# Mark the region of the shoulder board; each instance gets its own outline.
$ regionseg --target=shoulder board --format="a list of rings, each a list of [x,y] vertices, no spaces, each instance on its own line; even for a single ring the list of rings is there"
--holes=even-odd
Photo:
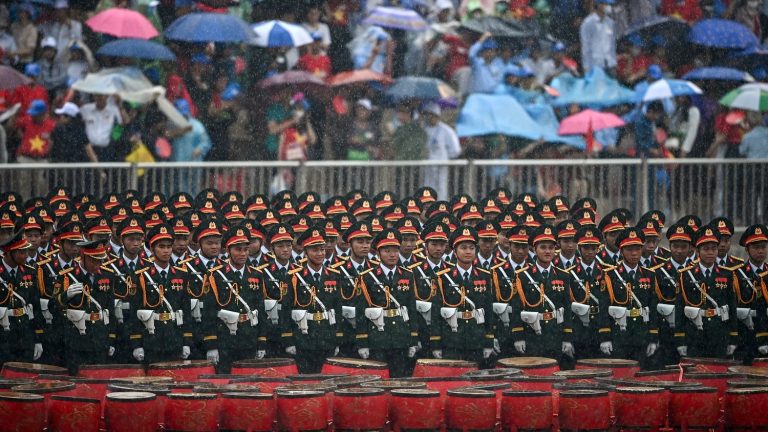
[[[696,264],[692,265],[687,266],[689,267],[685,267],[678,272],[683,272],[691,270],[695,268]]]
[[[376,267],[371,267],[359,273],[358,276],[362,276],[372,271]]]
[[[418,254],[422,252],[424,248],[420,247],[415,249],[412,252],[412,254]]]
[[[661,248],[660,246],[660,249],[666,252],[670,252],[670,249],[667,248],[662,246]]]
[[[112,268],[106,267],[101,267],[101,270],[111,273],[114,273],[114,270],[110,269]]]
[[[614,265],[606,264],[602,264],[602,270],[605,271],[605,272],[614,270],[618,268],[618,266]]]
[[[302,258],[297,261],[298,263],[303,264],[307,262],[307,258],[305,257],[303,258]]]
[[[178,271],[186,273],[187,271],[188,270],[184,267],[176,266],[172,267]]]
[[[728,267],[722,266],[718,268],[732,272],[740,268],[744,267],[745,263],[741,263],[737,265],[732,267]]]
[[[275,259],[275,255],[271,252],[266,252],[265,255],[273,259]]]
[[[192,261],[197,257],[195,256],[188,256],[188,258],[178,261],[177,264],[182,265],[180,264],[185,264],[188,262]]]
[[[762,278],[768,276],[768,270],[766,270],[766,271],[759,274],[758,276]]]
[[[655,271],[660,268],[666,264],[666,262],[659,264],[655,266],[648,268],[647,269],[651,271]]]
[[[743,258],[735,256],[732,256],[730,257],[737,261],[741,263],[744,263],[745,262]]]
[[[414,268],[418,267],[423,263],[421,262],[417,262],[419,263],[415,263],[408,266],[407,267],[408,270],[413,270]]]
[[[481,272],[486,274],[490,274],[490,271],[488,270],[486,270],[482,268],[477,268],[477,270]]]
[[[209,273],[213,273],[217,271],[218,270],[222,269],[225,266],[222,264],[217,266],[216,266],[208,270]]]
[[[567,268],[563,269],[562,270],[567,273],[569,273],[574,270],[577,266],[577,264],[575,264]]]
[[[146,267],[144,268],[135,270],[134,274],[140,274],[145,272],[147,271],[152,267]]]
[[[491,270],[495,270],[505,265],[507,263],[505,262],[500,262],[500,263],[491,267]]]
[[[669,259],[670,258],[666,258],[658,255],[654,255],[656,259],[663,261],[663,262],[667,262]]]
[[[61,275],[64,275],[74,270],[74,267],[68,267],[68,268],[62,270],[57,274]]]
[[[23,265],[31,270],[36,270],[36,268],[27,264],[25,264]]]
[[[447,273],[451,271],[450,267],[445,269],[441,270],[437,272],[436,273],[437,276],[442,276],[442,275]]]
[[[377,266],[381,264],[380,261],[374,259],[370,259],[369,261],[373,266]]]
[[[330,269],[334,269],[345,264],[346,262],[342,260],[341,260],[327,267]]]
[[[118,260],[117,258],[113,258],[113,259],[108,260],[102,263],[101,265],[103,266],[107,266],[112,263],[117,261]]]
[[[655,266],[654,269],[646,267],[640,266],[640,268],[645,270],[655,272]]]
[[[530,267],[531,266],[526,266],[520,269],[515,271],[515,274],[518,274],[528,270]]]
[[[299,267],[292,269],[287,272],[287,274],[292,275],[297,273],[303,270],[303,267],[299,266]]]
[[[448,261],[444,261],[444,263],[450,266],[456,266],[456,264],[452,262]]]
[[[563,272],[567,272],[566,270],[560,267],[556,266],[553,265],[554,268],[559,271]]]
[[[414,251],[413,255],[422,260],[426,259],[426,255],[425,255],[422,253],[415,253]]]
[[[52,258],[48,257],[48,258],[38,261],[35,264],[39,266],[41,266],[46,264],[52,261]]]
[[[410,268],[402,266],[398,266],[400,269],[409,273],[411,273],[414,271]]]
[[[264,263],[266,264],[262,264],[256,267],[250,266],[249,267],[256,271],[260,271],[269,266],[271,264],[269,263]]]
[[[332,268],[328,267],[325,269],[332,273],[336,274],[340,274],[340,271],[335,269],[336,268]]]

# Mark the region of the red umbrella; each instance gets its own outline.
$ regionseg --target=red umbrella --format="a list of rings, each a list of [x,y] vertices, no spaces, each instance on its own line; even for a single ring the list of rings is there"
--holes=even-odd
[[[20,73],[14,69],[8,66],[0,65],[0,90],[12,90],[22,85],[25,85],[31,83],[31,79]]]
[[[593,131],[624,126],[625,122],[621,118],[614,114],[610,113],[604,113],[587,109],[581,112],[563,119],[557,132],[561,135],[585,135],[587,140],[587,153],[591,154],[594,147]]]
[[[304,92],[314,96],[324,98],[328,96],[328,88],[324,80],[309,72],[292,70],[263,79],[256,84],[258,88],[270,91],[277,91],[285,89],[289,89],[294,92]]]
[[[99,13],[86,21],[86,23],[94,32],[108,34],[120,38],[134,38],[147,40],[156,37],[159,33],[148,19],[140,13],[129,9],[121,8],[111,8]]]
[[[339,86],[359,83],[380,82],[387,85],[393,82],[389,76],[367,69],[361,69],[352,71],[342,72],[331,77],[327,81],[328,86]]]

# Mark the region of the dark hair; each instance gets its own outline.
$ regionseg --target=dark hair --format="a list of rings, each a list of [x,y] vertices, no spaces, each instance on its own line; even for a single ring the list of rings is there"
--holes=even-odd
[[[647,112],[662,113],[664,112],[664,107],[661,101],[653,101],[648,104],[647,108]]]

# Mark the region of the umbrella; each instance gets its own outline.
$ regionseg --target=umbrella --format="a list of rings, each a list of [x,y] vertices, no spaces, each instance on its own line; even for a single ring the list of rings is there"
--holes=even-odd
[[[216,42],[252,42],[255,37],[253,31],[245,21],[232,15],[216,13],[191,13],[176,19],[165,31],[165,35],[168,39],[199,43]]]
[[[657,16],[646,21],[632,25],[622,34],[622,39],[632,34],[637,34],[642,38],[646,40],[650,40],[655,36],[661,36],[673,43],[677,41],[681,42],[686,40],[690,30],[688,23],[682,20],[676,18],[664,16]]]
[[[375,8],[368,17],[363,20],[363,24],[372,25],[389,28],[411,31],[424,31],[428,29],[429,25],[419,14],[412,10],[392,7],[382,7],[380,6]]]
[[[727,106],[733,109],[740,109],[752,111],[763,112],[768,111],[768,85],[764,84],[746,84],[728,93],[719,101],[722,105]]]
[[[715,48],[730,49],[744,49],[759,45],[759,41],[755,35],[745,26],[734,21],[721,19],[705,19],[696,23],[692,29],[690,38],[692,42],[696,44]]]
[[[670,79],[660,79],[649,85],[642,99],[643,102],[671,98],[677,96],[685,96],[698,94],[702,94],[703,92],[699,87],[689,81]]]
[[[325,98],[329,96],[326,84],[321,78],[309,72],[292,70],[260,80],[257,84],[258,88],[273,91],[279,91],[287,88],[294,92],[304,92],[318,98]]]
[[[604,113],[587,109],[581,112],[563,119],[557,132],[562,135],[584,135],[586,138],[586,150],[588,154],[592,153],[594,146],[594,131],[619,127],[624,126],[625,122],[619,117],[612,113]]]
[[[22,85],[26,85],[32,82],[31,79],[12,68],[4,65],[0,65],[0,90],[12,90]]]
[[[744,71],[732,68],[724,67],[703,67],[701,68],[695,69],[683,76],[684,79],[689,80],[707,80],[752,82],[756,80],[748,73]]]
[[[171,50],[162,44],[141,39],[119,39],[107,43],[97,50],[96,54],[104,56],[142,59],[151,60],[163,60],[174,61],[176,57]]]
[[[441,80],[435,78],[412,76],[405,76],[407,77],[398,78],[392,86],[387,90],[386,95],[396,101],[411,99],[432,100],[447,99],[456,96],[455,92],[448,84]]]
[[[525,25],[521,22],[508,20],[493,16],[484,16],[478,19],[474,19],[465,23],[460,27],[479,33],[489,33],[494,37],[521,38],[535,36],[538,34],[537,30],[533,27],[529,25]]]
[[[108,34],[120,38],[152,39],[160,34],[148,19],[140,13],[130,9],[120,8],[112,8],[96,14],[85,22],[94,32]]]
[[[296,47],[306,45],[312,43],[313,39],[310,34],[304,27],[286,22],[273,20],[259,23],[252,25],[257,38],[255,44],[262,47]]]
[[[513,96],[501,95],[471,94],[460,113],[456,126],[457,134],[461,137],[479,136],[497,134],[520,137],[533,140],[541,139],[543,132],[539,126],[528,114],[519,102]]]
[[[339,86],[359,83],[378,82],[385,84],[391,84],[392,80],[389,76],[372,71],[368,69],[361,69],[352,71],[342,72],[331,77],[327,81],[328,86]]]

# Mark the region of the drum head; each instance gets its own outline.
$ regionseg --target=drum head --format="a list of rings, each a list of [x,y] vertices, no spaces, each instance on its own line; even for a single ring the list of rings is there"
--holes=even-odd
[[[115,392],[109,393],[105,396],[108,400],[125,402],[137,402],[148,401],[156,399],[156,395],[154,393],[146,392],[130,391],[125,392]]]

